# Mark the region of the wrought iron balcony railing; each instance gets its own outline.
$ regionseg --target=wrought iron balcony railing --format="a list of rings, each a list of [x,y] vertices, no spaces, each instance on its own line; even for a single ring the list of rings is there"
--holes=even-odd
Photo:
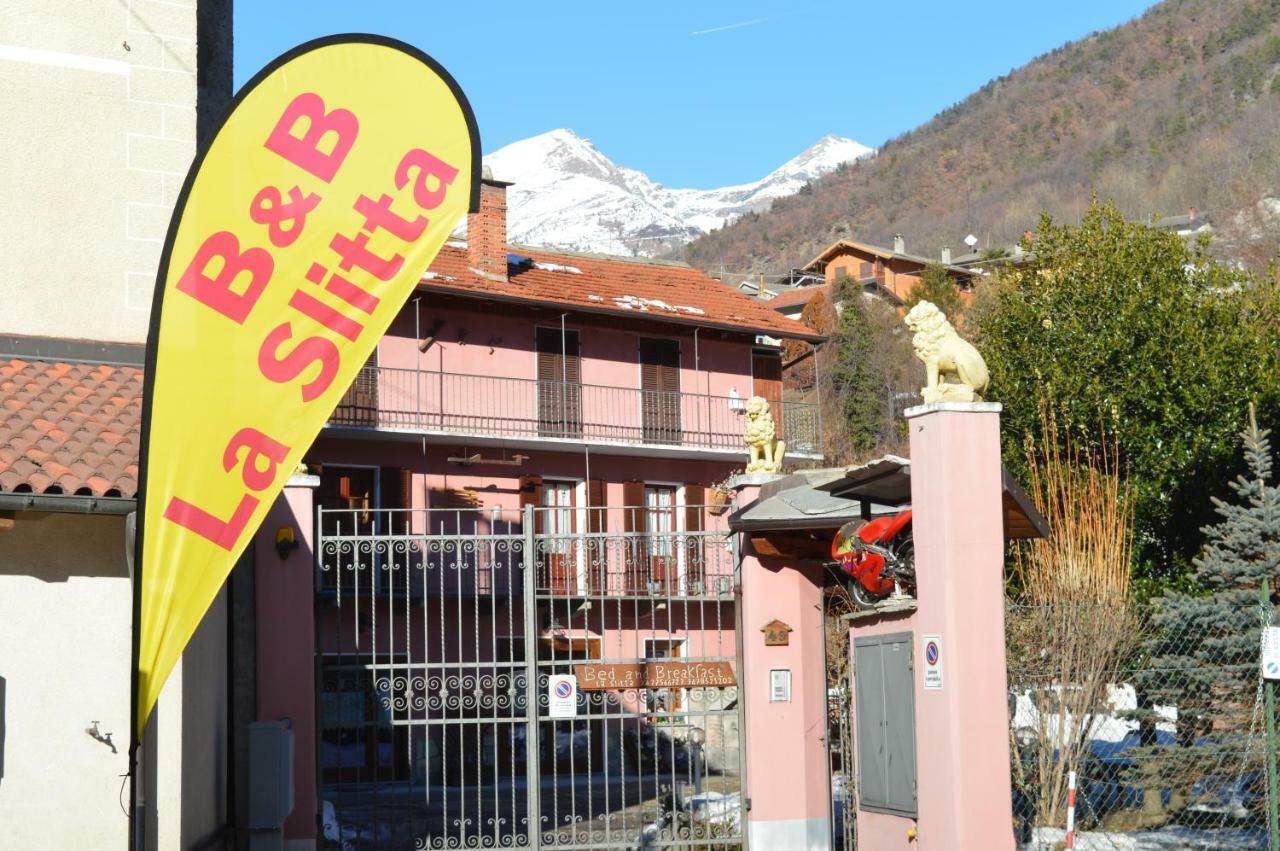
[[[530,379],[435,372],[385,367],[364,367],[329,419],[331,426],[483,437],[537,438],[717,450],[745,450],[743,442],[745,398]],[[770,400],[779,439],[786,440],[788,452],[812,457],[820,452],[818,412],[815,404],[785,400]]]

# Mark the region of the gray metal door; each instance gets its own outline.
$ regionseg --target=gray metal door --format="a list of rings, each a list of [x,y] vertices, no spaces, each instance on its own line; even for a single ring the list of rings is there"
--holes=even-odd
[[[912,633],[896,633],[891,635],[857,638],[854,645],[855,724],[857,733],[858,805],[860,809],[912,817],[916,816],[916,763]]]
[[[744,821],[739,736],[742,715],[736,686],[738,582],[731,540],[699,506],[683,506],[669,524],[658,516],[627,520],[627,512],[652,512],[654,508],[570,508],[527,506],[522,509],[318,509],[317,561],[318,764],[323,838],[343,848],[740,848]],[[571,717],[554,717],[549,689],[558,676],[578,677]]]

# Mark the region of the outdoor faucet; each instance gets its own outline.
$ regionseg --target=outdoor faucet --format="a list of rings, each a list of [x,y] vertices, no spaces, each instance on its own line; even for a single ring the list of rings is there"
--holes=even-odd
[[[110,747],[113,754],[118,753],[117,749],[112,740],[112,734],[108,733],[104,735],[99,731],[99,722],[95,720],[91,722],[91,726],[85,729],[86,734],[92,738]]]

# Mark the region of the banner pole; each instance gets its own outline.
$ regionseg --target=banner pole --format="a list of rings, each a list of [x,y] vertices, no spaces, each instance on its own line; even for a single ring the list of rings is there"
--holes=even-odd
[[[141,743],[137,720],[139,712],[139,673],[138,668],[140,643],[141,593],[140,571],[141,567],[141,492],[139,492],[137,513],[134,518],[132,547],[126,549],[131,562],[129,574],[132,585],[130,684],[130,710],[129,721],[130,737],[127,774],[130,789],[129,802],[129,851],[142,851],[143,819],[138,805],[141,798],[139,787],[140,777],[139,770]]]

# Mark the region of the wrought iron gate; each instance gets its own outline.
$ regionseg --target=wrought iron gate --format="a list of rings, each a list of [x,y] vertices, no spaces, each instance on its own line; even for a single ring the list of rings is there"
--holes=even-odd
[[[744,822],[737,689],[737,564],[731,539],[701,507],[589,508],[528,506],[522,509],[318,510],[316,632],[319,734],[317,766],[324,847],[351,848],[741,848]],[[547,688],[553,675],[577,676],[576,713],[554,719]]]

